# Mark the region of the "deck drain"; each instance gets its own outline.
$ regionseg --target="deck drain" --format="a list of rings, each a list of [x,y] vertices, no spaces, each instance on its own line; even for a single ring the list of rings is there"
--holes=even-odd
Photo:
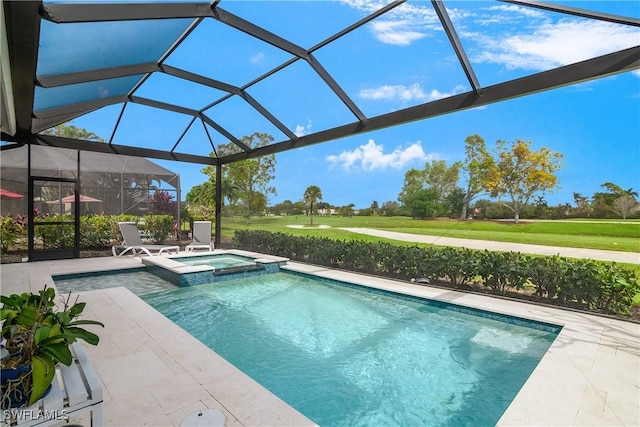
[[[226,419],[225,415],[221,411],[217,410],[204,410],[195,412],[191,414],[184,418],[179,427],[222,427],[225,425]]]

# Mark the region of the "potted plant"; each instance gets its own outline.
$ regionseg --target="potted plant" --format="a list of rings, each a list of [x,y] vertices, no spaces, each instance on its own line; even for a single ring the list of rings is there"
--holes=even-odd
[[[79,339],[96,346],[100,340],[97,335],[81,327],[85,325],[98,325],[104,327],[101,322],[90,320],[78,320],[87,303],[77,301],[70,305],[71,294],[65,299],[62,307],[56,307],[54,289],[46,287],[36,294],[32,293],[14,294],[10,296],[0,296],[0,302],[4,305],[0,311],[0,322],[2,322],[2,333],[3,353],[1,361],[2,375],[2,409],[31,405],[47,393],[54,378],[56,364],[61,363],[70,366],[73,359],[70,349],[71,344]]]

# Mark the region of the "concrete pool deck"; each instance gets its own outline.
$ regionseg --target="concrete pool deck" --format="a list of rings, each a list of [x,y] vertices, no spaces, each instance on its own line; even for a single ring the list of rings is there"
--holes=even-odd
[[[251,425],[296,426],[314,425],[310,421],[124,288],[82,292],[81,300],[87,302],[87,317],[105,322],[106,328],[97,331],[102,339],[97,347],[86,346],[86,352],[104,387],[104,421],[107,426],[175,425],[192,412],[208,408],[222,410],[227,417],[227,426]],[[562,325],[563,330],[500,420],[499,426],[552,425],[556,426],[615,425],[638,425],[640,421],[640,324],[549,307],[366,276],[317,266],[289,262],[285,268],[384,289]],[[53,286],[52,275],[142,267],[141,259],[113,257],[1,265],[0,274],[3,295],[41,289],[45,284]]]

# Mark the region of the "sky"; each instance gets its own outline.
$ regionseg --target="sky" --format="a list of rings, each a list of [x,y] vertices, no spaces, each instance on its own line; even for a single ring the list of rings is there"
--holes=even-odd
[[[352,203],[358,208],[368,207],[374,202],[397,201],[406,171],[412,168],[422,169],[427,161],[444,160],[449,164],[464,158],[464,138],[475,133],[483,137],[491,151],[497,141],[531,140],[533,150],[546,147],[563,155],[563,167],[558,173],[559,189],[544,196],[549,205],[573,203],[573,192],[588,196],[603,190],[601,184],[608,182],[640,191],[640,69],[583,83],[285,152],[276,155],[275,186],[278,194],[269,196],[270,206],[285,200],[299,201],[308,185],[319,186],[326,202],[340,207]],[[410,1],[313,54],[368,118],[471,90],[469,85],[429,1]],[[639,28],[568,16],[499,2],[444,1],[481,86],[485,87],[640,44]],[[203,23],[168,59],[166,63],[240,86],[289,59],[290,55],[246,35],[233,32],[214,21]],[[379,8],[383,3],[373,0],[252,2],[223,0],[219,6],[307,49]],[[299,137],[356,120],[306,63],[300,60],[282,72],[249,88],[248,92]],[[167,114],[147,111],[136,105],[144,119],[123,120],[112,142],[151,147],[165,140],[171,148],[190,120],[185,116],[178,122]],[[206,112],[237,137],[258,131],[272,134],[277,142],[287,138],[235,97]],[[152,97],[159,89],[173,88],[160,96],[161,101],[199,108],[224,93],[155,74],[140,96]],[[636,1],[559,2],[566,5],[640,19],[640,4]],[[72,121],[108,139],[121,107],[112,106]],[[180,174],[183,200],[190,188],[205,181],[201,165],[155,161]],[[211,149],[203,128],[190,127],[175,151],[208,155]],[[207,126],[215,145],[228,142]]]

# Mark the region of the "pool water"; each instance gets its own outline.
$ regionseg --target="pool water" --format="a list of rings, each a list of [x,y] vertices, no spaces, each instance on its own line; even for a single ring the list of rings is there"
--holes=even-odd
[[[288,273],[276,273],[253,278],[152,293],[142,296],[144,300],[320,426],[418,426],[494,426],[558,334],[559,329],[541,326],[529,327],[447,309],[425,300],[401,298],[383,292],[369,292],[339,284]]]
[[[174,258],[175,261],[191,266],[202,265],[208,265],[213,267],[216,269],[221,269],[246,266],[253,266],[256,264],[254,260],[246,257],[227,254],[222,255],[208,255],[183,258]]]
[[[141,269],[123,270],[119,272],[110,272],[103,274],[89,273],[91,274],[81,274],[61,275],[53,277],[56,287],[61,294],[72,292],[80,292],[117,287],[125,287],[139,296],[151,293],[168,290],[173,290],[177,287],[170,282]]]

